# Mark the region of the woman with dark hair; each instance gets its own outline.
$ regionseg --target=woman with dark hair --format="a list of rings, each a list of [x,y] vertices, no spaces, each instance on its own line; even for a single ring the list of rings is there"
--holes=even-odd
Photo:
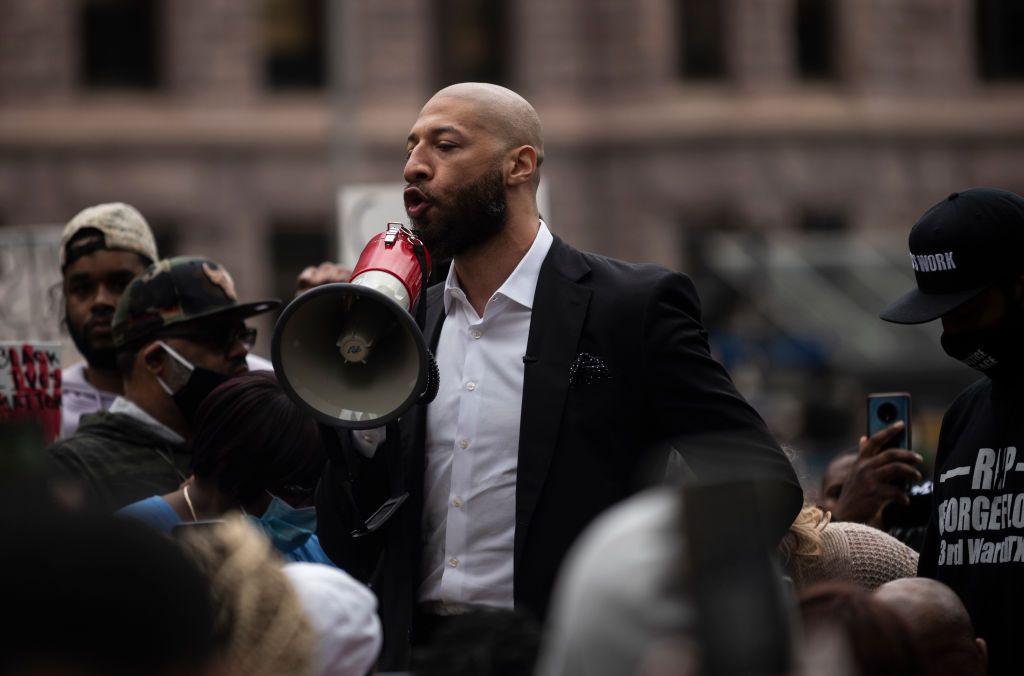
[[[178,524],[219,519],[231,510],[240,510],[264,531],[279,552],[288,560],[332,564],[323,551],[315,534],[316,522],[313,493],[325,463],[325,455],[316,422],[288,398],[272,373],[256,372],[232,378],[215,389],[204,400],[197,413],[195,434],[191,442],[192,474],[177,491],[160,496],[153,496],[124,507],[119,514],[135,518],[168,533]]]

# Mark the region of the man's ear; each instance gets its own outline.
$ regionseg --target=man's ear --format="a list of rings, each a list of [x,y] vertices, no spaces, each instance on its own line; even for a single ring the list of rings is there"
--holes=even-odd
[[[507,184],[511,186],[518,185],[529,182],[534,179],[538,166],[538,156],[537,151],[533,146],[525,145],[512,150],[510,154],[511,170],[507,179]]]
[[[979,637],[975,639],[975,643],[984,667],[984,672],[987,673],[988,661],[988,650],[986,641],[982,638]]]
[[[168,357],[167,353],[158,342],[152,342],[139,350],[138,359],[151,374],[158,376],[162,376],[165,368],[165,364]]]

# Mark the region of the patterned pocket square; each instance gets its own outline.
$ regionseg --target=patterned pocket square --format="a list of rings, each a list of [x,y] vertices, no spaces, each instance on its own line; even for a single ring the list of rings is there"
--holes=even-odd
[[[612,375],[607,365],[600,357],[587,353],[579,353],[571,365],[569,371],[569,385],[574,388],[612,380]]]

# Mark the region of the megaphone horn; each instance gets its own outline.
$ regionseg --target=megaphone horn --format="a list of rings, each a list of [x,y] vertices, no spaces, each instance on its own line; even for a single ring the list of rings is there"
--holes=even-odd
[[[322,422],[335,427],[362,429],[380,426],[396,419],[417,402],[429,402],[436,395],[438,382],[437,366],[410,311],[417,305],[430,270],[430,256],[418,238],[400,223],[388,223],[388,229],[372,238],[363,251],[349,282],[324,285],[303,293],[285,308],[273,332],[272,359],[278,378],[287,393]]]

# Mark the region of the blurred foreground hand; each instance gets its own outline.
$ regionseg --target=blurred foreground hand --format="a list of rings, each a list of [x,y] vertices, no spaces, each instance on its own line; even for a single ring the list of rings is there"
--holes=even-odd
[[[296,296],[312,288],[326,284],[349,281],[352,273],[351,269],[339,264],[330,262],[324,262],[316,266],[309,266],[300,273],[296,281]]]

